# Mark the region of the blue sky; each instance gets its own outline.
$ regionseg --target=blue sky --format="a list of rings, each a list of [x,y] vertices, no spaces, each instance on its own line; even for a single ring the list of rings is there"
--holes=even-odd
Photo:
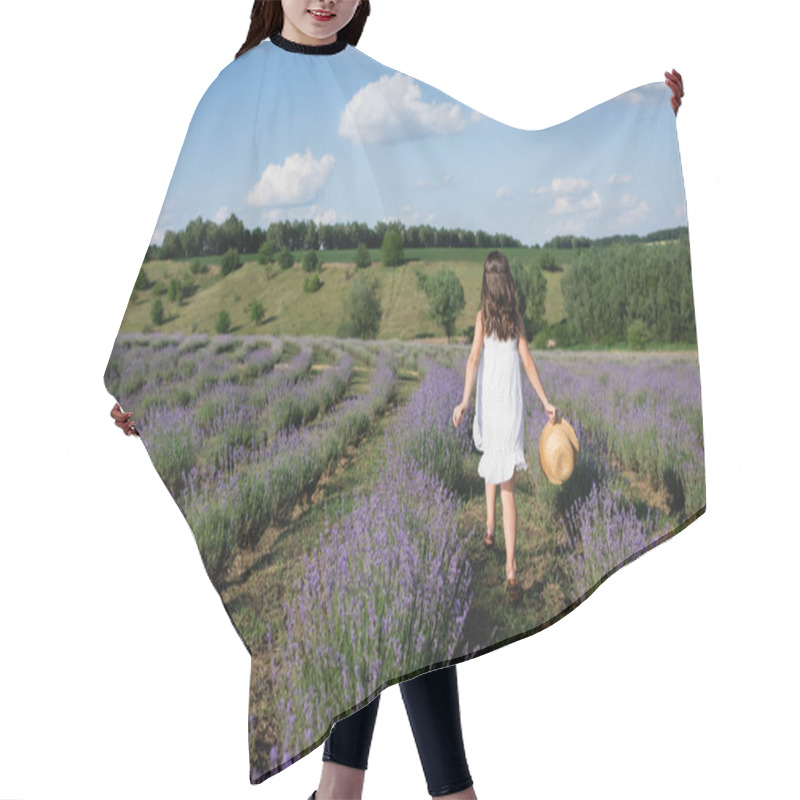
[[[225,67],[201,98],[184,141],[152,239],[159,245],[166,229],[179,230],[197,215],[221,223],[233,212],[250,228],[285,219],[314,219],[318,224],[355,221],[373,225],[380,220],[508,233],[527,245],[540,244],[560,233],[598,237],[619,233],[644,233],[687,223],[671,91],[662,81],[638,87],[559,124],[537,131],[518,129],[486,116],[430,85],[384,65],[351,46],[336,54],[312,55],[283,50],[267,39]]]

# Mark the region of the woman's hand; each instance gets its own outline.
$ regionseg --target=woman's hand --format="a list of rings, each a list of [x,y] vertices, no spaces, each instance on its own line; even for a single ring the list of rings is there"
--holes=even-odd
[[[457,428],[465,412],[469,405],[462,402],[454,408],[452,419],[454,426]]]
[[[551,422],[555,420],[557,408],[548,402],[544,402],[543,406]]]
[[[123,412],[118,403],[115,403],[111,411],[111,415],[115,420],[115,424],[124,430],[127,435],[141,436],[134,426],[135,422],[130,418],[133,416],[133,412]]]
[[[665,76],[667,77],[666,84],[673,92],[673,96],[670,101],[676,116],[681,103],[681,99],[684,94],[682,78],[680,74],[673,68],[672,73],[665,71]]]

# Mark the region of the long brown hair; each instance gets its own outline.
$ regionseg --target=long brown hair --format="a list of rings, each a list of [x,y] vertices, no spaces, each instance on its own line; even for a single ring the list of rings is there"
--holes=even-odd
[[[521,321],[519,317],[518,300],[515,285],[506,256],[498,250],[491,251],[485,260],[481,291],[481,312],[484,334],[488,336],[495,332],[498,339],[503,340],[517,337],[521,332]]]
[[[282,31],[284,22],[283,8],[280,0],[254,0],[251,12],[251,22],[247,37],[244,43],[236,54],[236,58],[259,44],[266,38]],[[369,0],[361,0],[351,20],[337,34],[337,40],[345,39],[350,45],[355,46],[358,42],[370,11],[370,5]]]

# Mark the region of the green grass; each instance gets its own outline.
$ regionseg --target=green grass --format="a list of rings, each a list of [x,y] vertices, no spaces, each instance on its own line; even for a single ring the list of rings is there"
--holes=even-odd
[[[221,256],[207,256],[199,259],[207,271],[193,277],[197,288],[194,294],[179,304],[161,296],[165,312],[165,322],[156,328],[151,324],[150,311],[155,295],[152,288],[134,293],[136,299],[128,306],[121,328],[122,332],[149,331],[215,334],[215,323],[220,310],[225,309],[230,316],[232,334],[251,334],[336,335],[346,294],[356,270],[354,265],[355,249],[318,252],[322,265],[322,287],[313,294],[302,290],[306,275],[301,266],[302,251],[295,252],[296,262],[292,268],[283,270],[275,264],[261,266],[253,253],[242,255],[243,266],[227,276],[222,276],[219,265]],[[394,267],[383,267],[378,248],[371,249],[372,265],[363,271],[366,276],[378,278],[383,314],[378,339],[444,338],[444,332],[429,318],[427,298],[417,286],[415,270],[430,274],[441,268],[453,269],[464,287],[466,306],[456,322],[457,340],[473,325],[480,300],[483,262],[488,251],[484,248],[406,248],[404,264]],[[575,249],[551,249],[560,271],[543,273],[547,282],[545,318],[552,325],[565,318],[561,280],[582,251]],[[180,279],[189,272],[193,258],[148,262],[143,266],[152,284],[159,280],[166,286],[173,277]],[[523,248],[502,248],[509,260],[517,257],[526,265],[538,265],[541,249]],[[250,320],[249,305],[257,298],[265,309],[265,319],[258,326]]]
[[[165,322],[156,328],[151,324],[150,311],[155,295],[152,288],[135,292],[135,299],[128,306],[121,328],[122,332],[157,330],[166,333],[215,333],[215,322],[220,310],[225,309],[231,317],[231,334],[287,334],[336,335],[344,300],[356,271],[353,262],[356,250],[320,251],[322,289],[310,294],[303,291],[304,272],[298,260],[292,268],[283,271],[276,264],[260,265],[253,254],[242,256],[244,266],[224,277],[219,270],[220,257],[205,257],[200,259],[208,271],[194,276],[197,288],[194,294],[180,303],[161,296],[165,312]],[[416,270],[430,274],[443,267],[453,269],[464,287],[466,306],[456,323],[456,330],[461,334],[473,324],[480,301],[483,261],[487,251],[483,248],[406,248],[406,261],[398,267],[385,267],[377,260],[363,273],[378,278],[383,313],[378,339],[442,338],[445,333],[429,318],[427,298],[419,288],[414,274]],[[147,262],[144,267],[151,284],[160,281],[168,286],[171,277],[182,279],[194,258],[177,260]],[[563,319],[564,309],[560,286],[563,272],[546,273],[548,288],[546,315],[549,323]],[[540,250],[525,248],[508,248],[503,251],[510,259],[517,256],[526,264],[538,264]],[[266,314],[258,326],[249,319],[249,304],[256,299],[262,303]],[[569,265],[577,255],[577,251],[554,251],[558,265]],[[380,259],[379,250],[370,251],[373,259]]]

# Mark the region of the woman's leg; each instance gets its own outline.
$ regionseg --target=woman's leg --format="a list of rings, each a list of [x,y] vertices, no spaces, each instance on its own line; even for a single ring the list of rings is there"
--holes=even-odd
[[[324,743],[322,777],[314,800],[359,800],[361,796],[380,698],[379,694],[369,704],[334,724],[331,733]]]
[[[514,491],[516,473],[509,480],[501,484],[501,498],[506,549],[506,578],[516,578],[515,544],[516,540],[516,509]]]
[[[472,779],[469,771],[464,748],[460,717],[456,665],[436,669],[399,684],[425,775],[429,793],[433,797],[464,798],[475,798]]]
[[[485,484],[485,488],[487,511],[487,532],[494,533],[495,531],[495,517],[496,495],[497,485],[486,482]]]

